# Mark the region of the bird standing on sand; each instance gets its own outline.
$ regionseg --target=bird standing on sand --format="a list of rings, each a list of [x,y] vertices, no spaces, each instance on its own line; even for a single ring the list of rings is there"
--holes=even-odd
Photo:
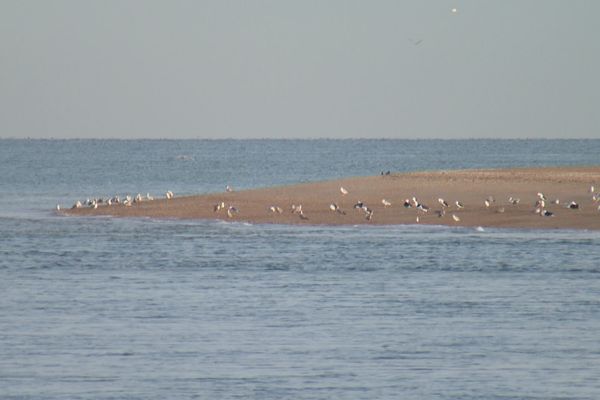
[[[442,198],[438,198],[438,202],[442,205],[442,207],[446,208],[449,207],[448,203]]]
[[[579,204],[574,201],[572,201],[567,207],[567,208],[572,209],[579,209]]]
[[[343,195],[347,195],[348,193],[348,192],[344,187],[340,187],[340,191],[342,194]]]
[[[165,195],[166,195],[166,199],[171,199],[175,196],[174,195],[172,191],[167,191]]]
[[[226,191],[229,192],[233,192],[233,188],[231,186],[227,185],[226,187]]]
[[[382,199],[382,203],[384,206],[385,207],[391,206],[391,202],[387,201],[386,199]]]
[[[510,204],[515,205],[519,204],[520,200],[520,198],[516,198],[511,197],[510,196],[508,200]]]
[[[456,214],[452,214],[452,217],[455,222],[459,222],[460,220],[460,219]]]
[[[405,199],[404,203],[403,204],[404,207],[407,208],[411,208],[412,206],[410,200],[411,199]]]
[[[464,206],[461,202],[457,201],[455,203],[457,208],[459,209],[463,209],[464,207]]]

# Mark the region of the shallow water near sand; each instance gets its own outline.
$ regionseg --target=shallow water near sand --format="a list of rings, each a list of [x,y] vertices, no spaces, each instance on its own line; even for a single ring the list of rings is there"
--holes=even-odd
[[[201,398],[312,399],[316,398],[505,399],[598,399],[600,395],[600,232],[457,228],[425,226],[325,227],[259,225],[208,221],[59,217],[52,210],[57,202],[69,206],[76,198],[141,192],[186,194],[221,191],[227,183],[239,189],[396,171],[494,167],[596,164],[600,141],[488,141],[316,140],[302,141],[48,141],[0,140],[0,399],[126,399]]]

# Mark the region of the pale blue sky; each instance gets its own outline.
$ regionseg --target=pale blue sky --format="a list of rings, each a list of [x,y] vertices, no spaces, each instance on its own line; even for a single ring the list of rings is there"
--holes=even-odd
[[[0,137],[243,138],[312,138],[316,137],[415,138],[525,137],[540,138],[600,137],[600,1],[566,0],[353,1],[349,0],[249,1],[54,0],[50,1],[0,0]]]

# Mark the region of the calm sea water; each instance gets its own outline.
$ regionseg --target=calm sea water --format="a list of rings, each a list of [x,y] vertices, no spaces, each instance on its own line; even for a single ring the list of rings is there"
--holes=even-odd
[[[153,399],[176,398],[223,399],[375,399],[599,399],[600,387],[600,233],[583,231],[540,231],[408,226],[368,227],[293,227],[207,221],[59,217],[52,211],[57,202],[69,206],[77,198],[143,192],[157,195],[171,189],[177,194],[222,191],[226,184],[244,188],[398,171],[460,168],[598,164],[600,140],[546,141],[525,140],[405,141],[400,140],[220,141],[48,141],[0,140],[0,399]]]

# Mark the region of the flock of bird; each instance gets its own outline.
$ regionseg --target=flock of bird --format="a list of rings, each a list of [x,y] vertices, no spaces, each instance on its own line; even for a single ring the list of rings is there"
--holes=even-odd
[[[144,196],[138,193],[134,198],[128,195],[121,199],[118,195],[106,198],[94,198],[83,201],[78,200],[73,204],[72,209],[87,207],[96,209],[100,206],[129,206],[154,199],[149,193]],[[457,200],[452,204],[440,196],[437,200],[438,206],[431,214],[441,218],[449,212],[454,222],[461,222],[459,212],[465,208],[464,204]],[[537,197],[532,209],[532,213],[545,217],[553,217],[555,212],[548,209],[549,205],[560,206],[562,202],[558,199],[549,200],[544,193],[538,192]],[[406,198],[402,203],[403,208],[416,210],[415,221],[419,223],[421,217],[430,213],[430,207],[422,202],[415,195],[411,198]],[[225,212],[229,219],[240,213],[238,208],[231,204],[220,201],[212,207],[215,213]],[[363,213],[365,219],[370,222],[373,218],[374,212],[373,208],[368,206],[362,201],[358,200],[353,206],[354,210]],[[301,220],[306,220],[310,218],[305,214],[301,204],[292,204],[289,210],[291,214],[298,215]],[[592,202],[600,212],[600,193],[595,193],[594,185],[589,187]],[[343,215],[348,214],[334,201],[329,206],[330,211]],[[497,203],[493,196],[489,196],[483,200],[483,207],[490,208]],[[580,206],[575,200],[563,204],[564,209],[579,210]],[[284,214],[283,208],[277,205],[272,205],[267,208],[272,214]],[[510,207],[520,205],[521,199],[514,197],[509,197],[506,204]],[[382,197],[381,202],[384,208],[392,207],[392,202]],[[496,213],[505,213],[505,206],[496,205],[493,209]],[[345,188],[340,186],[339,190],[342,196],[347,196],[350,192]],[[174,199],[173,191],[167,191],[165,195],[166,200]],[[226,192],[233,192],[232,186],[226,186]],[[57,211],[61,206],[57,205]]]

